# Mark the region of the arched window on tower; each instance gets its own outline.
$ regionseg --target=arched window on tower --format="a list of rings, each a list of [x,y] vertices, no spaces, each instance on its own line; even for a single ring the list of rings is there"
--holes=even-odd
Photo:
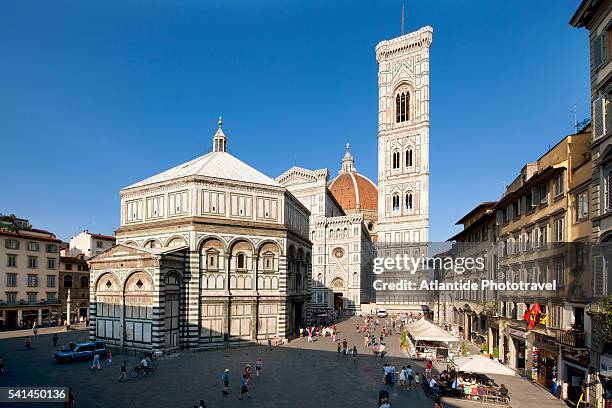
[[[408,91],[402,91],[396,95],[396,123],[405,122],[409,120],[410,95]]]
[[[393,212],[399,212],[400,210],[400,197],[397,193],[392,196],[392,206]]]
[[[412,167],[413,165],[413,150],[411,149],[407,149],[405,153],[406,155],[406,167]]]
[[[394,151],[392,155],[392,169],[399,169],[400,165],[400,152],[398,151]]]
[[[405,199],[405,207],[407,211],[412,211],[413,207],[413,196],[410,192],[406,194]]]

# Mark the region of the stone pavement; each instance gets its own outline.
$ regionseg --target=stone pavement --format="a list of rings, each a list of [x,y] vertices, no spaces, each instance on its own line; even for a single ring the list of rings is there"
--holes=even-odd
[[[24,329],[21,330],[0,331],[0,340],[3,339],[22,337],[32,336],[32,329]],[[57,333],[65,333],[66,331],[65,326],[52,326],[50,327],[45,327],[39,328],[39,336],[41,335]],[[79,323],[71,325],[71,330],[86,330],[85,323]]]
[[[115,366],[107,367],[104,360],[102,371],[89,371],[89,361],[69,364],[56,364],[53,359],[54,350],[50,335],[44,335],[34,340],[32,350],[26,351],[23,338],[0,339],[0,353],[5,359],[7,374],[0,378],[0,386],[73,386],[78,407],[180,408],[192,408],[199,399],[204,399],[209,407],[304,407],[321,406],[374,408],[378,391],[388,386],[381,384],[383,362],[393,362],[397,368],[408,364],[420,371],[424,371],[422,363],[408,360],[399,349],[399,335],[387,339],[388,356],[381,360],[363,348],[363,335],[355,333],[355,326],[361,319],[353,318],[338,325],[340,342],[345,337],[350,345],[356,344],[360,355],[355,364],[350,356],[338,356],[335,345],[330,338],[319,338],[309,345],[304,337],[267,353],[261,346],[205,352],[186,352],[169,355],[161,359],[154,377],[133,379],[126,383],[117,383],[121,361],[127,360],[130,369],[139,361],[135,356],[115,355]],[[560,407],[560,402],[548,397],[546,392],[518,377],[501,380],[496,376],[495,381],[505,383],[510,388],[514,407]],[[403,391],[397,386],[388,388],[393,407],[433,407],[433,402],[420,391]],[[264,357],[263,377],[251,379],[252,399],[240,401],[238,379],[246,364],[253,365],[258,356]],[[230,395],[224,397],[221,393],[220,377],[225,367],[231,370]],[[70,340],[81,341],[86,338],[86,331],[60,333],[60,344]],[[445,401],[444,408],[475,407],[481,404],[464,401]],[[13,404],[23,408],[23,404]]]

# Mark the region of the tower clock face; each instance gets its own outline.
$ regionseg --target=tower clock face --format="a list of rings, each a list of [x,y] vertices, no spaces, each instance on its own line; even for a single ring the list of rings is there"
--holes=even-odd
[[[344,253],[344,250],[341,248],[335,248],[333,252],[334,256],[339,259],[343,257]]]

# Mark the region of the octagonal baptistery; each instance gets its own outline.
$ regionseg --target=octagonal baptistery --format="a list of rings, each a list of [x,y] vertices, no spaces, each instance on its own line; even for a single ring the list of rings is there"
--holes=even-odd
[[[378,193],[377,186],[367,177],[357,172],[354,165],[354,160],[350,152],[350,145],[346,144],[346,152],[342,162],[342,168],[339,172],[338,176],[329,184],[328,188],[335,199],[340,205],[346,214],[361,213],[364,217],[364,221],[373,240],[376,241],[376,228],[378,216]]]
[[[90,259],[92,279],[90,336],[121,348],[165,352],[173,350],[218,347],[219,343],[259,341],[266,342],[268,338],[285,339],[294,336],[305,322],[309,290],[311,247],[308,235],[309,211],[279,183],[246,164],[227,152],[227,139],[219,119],[219,127],[213,139],[213,151],[121,190],[121,226],[116,232],[118,245]]]

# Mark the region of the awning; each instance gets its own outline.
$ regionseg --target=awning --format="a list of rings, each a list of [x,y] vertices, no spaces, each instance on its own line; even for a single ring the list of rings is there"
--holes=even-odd
[[[449,342],[459,342],[459,340],[448,332],[423,318],[419,320],[408,324],[407,327],[409,334],[417,341],[436,341],[448,343]]]
[[[512,376],[516,373],[511,369],[503,365],[497,361],[483,356],[470,356],[468,357],[456,358],[453,362],[457,371],[491,374],[506,375]]]

